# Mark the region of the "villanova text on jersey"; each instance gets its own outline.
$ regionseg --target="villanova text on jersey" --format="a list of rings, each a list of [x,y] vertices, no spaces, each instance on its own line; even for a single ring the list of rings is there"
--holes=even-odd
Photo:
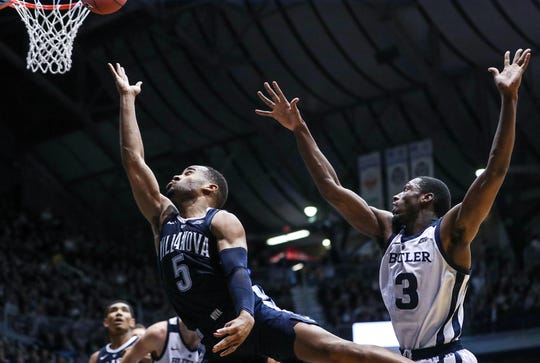
[[[196,231],[179,231],[175,233],[165,235],[161,238],[159,246],[160,250],[160,254],[159,255],[161,261],[164,256],[173,251],[181,251],[194,253],[204,257],[209,258],[209,242],[206,236]]]

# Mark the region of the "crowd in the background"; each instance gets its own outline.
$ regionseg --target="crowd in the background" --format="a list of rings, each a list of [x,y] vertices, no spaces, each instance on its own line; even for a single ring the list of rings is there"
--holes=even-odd
[[[109,236],[83,231],[84,219],[68,223],[46,210],[35,214],[22,210],[12,199],[3,197],[1,201],[0,258],[0,363],[53,362],[87,362],[88,354],[106,344],[106,334],[102,325],[104,303],[119,296],[135,303],[138,321],[147,325],[170,316],[172,312],[160,287],[152,244],[137,235],[113,241]],[[540,325],[540,240],[534,238],[526,249],[525,264],[517,265],[507,251],[498,251],[492,248],[483,249],[476,255],[466,309],[469,332],[475,333]],[[324,309],[327,326],[336,328],[359,321],[389,320],[379,293],[376,262],[369,256],[364,260],[338,266],[329,262],[313,264],[301,272],[302,279],[285,265],[265,267],[265,274],[260,271],[254,259],[253,281],[262,283],[267,293],[283,308],[296,310],[290,292],[291,285],[301,283],[319,286],[318,294],[319,302]]]

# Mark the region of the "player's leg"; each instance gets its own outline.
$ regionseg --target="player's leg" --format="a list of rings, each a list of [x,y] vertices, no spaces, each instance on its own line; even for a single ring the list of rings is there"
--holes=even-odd
[[[386,349],[380,347],[369,345],[360,345],[336,336],[316,325],[299,322],[294,328],[296,336],[294,346],[295,354],[299,359],[315,363],[383,363],[396,363],[413,362],[408,359]]]

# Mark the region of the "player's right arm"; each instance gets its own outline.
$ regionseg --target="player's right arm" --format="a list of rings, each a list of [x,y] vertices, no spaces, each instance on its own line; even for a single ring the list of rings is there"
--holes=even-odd
[[[108,66],[115,81],[120,98],[120,120],[119,124],[120,134],[120,143],[122,163],[127,174],[135,200],[141,212],[144,216],[151,224],[155,234],[159,231],[161,222],[165,216],[167,210],[172,206],[172,202],[160,193],[158,182],[153,173],[146,163],[144,157],[144,149],[141,135],[137,122],[135,107],[135,101],[136,97],[141,91],[141,80],[134,85],[130,85],[129,80],[123,67],[117,63],[115,68],[110,62]]]
[[[391,236],[391,225],[392,213],[369,206],[366,201],[357,194],[349,189],[342,186],[334,169],[328,160],[321,151],[310,132],[297,107],[299,99],[295,98],[289,102],[276,82],[272,82],[272,87],[267,83],[263,84],[270,98],[266,97],[260,90],[257,94],[265,104],[270,107],[271,111],[259,110],[254,111],[259,115],[274,118],[282,125],[294,133],[300,154],[320,193],[351,225],[364,234],[380,241],[385,241]]]
[[[122,363],[152,362],[152,356],[156,357],[161,355],[165,347],[165,343],[167,339],[167,321],[161,321],[154,324],[147,328],[143,336],[136,341],[134,345],[127,349],[122,358]]]

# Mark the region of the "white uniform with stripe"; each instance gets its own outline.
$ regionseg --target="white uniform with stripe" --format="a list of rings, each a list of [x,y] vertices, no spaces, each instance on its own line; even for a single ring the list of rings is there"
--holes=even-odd
[[[478,362],[473,354],[463,348],[454,352],[443,353],[449,343],[456,345],[462,331],[463,317],[463,303],[468,285],[470,272],[454,265],[445,254],[442,248],[439,232],[441,218],[415,235],[405,237],[400,233],[393,237],[381,261],[379,280],[381,292],[403,354],[408,357],[423,356],[415,361],[423,362],[466,363]],[[429,358],[425,357],[426,351],[417,351],[428,347]]]
[[[160,363],[201,363],[204,355],[204,347],[199,344],[199,349],[192,350],[187,347],[182,338],[179,328],[178,317],[174,317],[167,320],[167,339],[164,345],[164,348],[159,357],[153,357],[153,362]]]

